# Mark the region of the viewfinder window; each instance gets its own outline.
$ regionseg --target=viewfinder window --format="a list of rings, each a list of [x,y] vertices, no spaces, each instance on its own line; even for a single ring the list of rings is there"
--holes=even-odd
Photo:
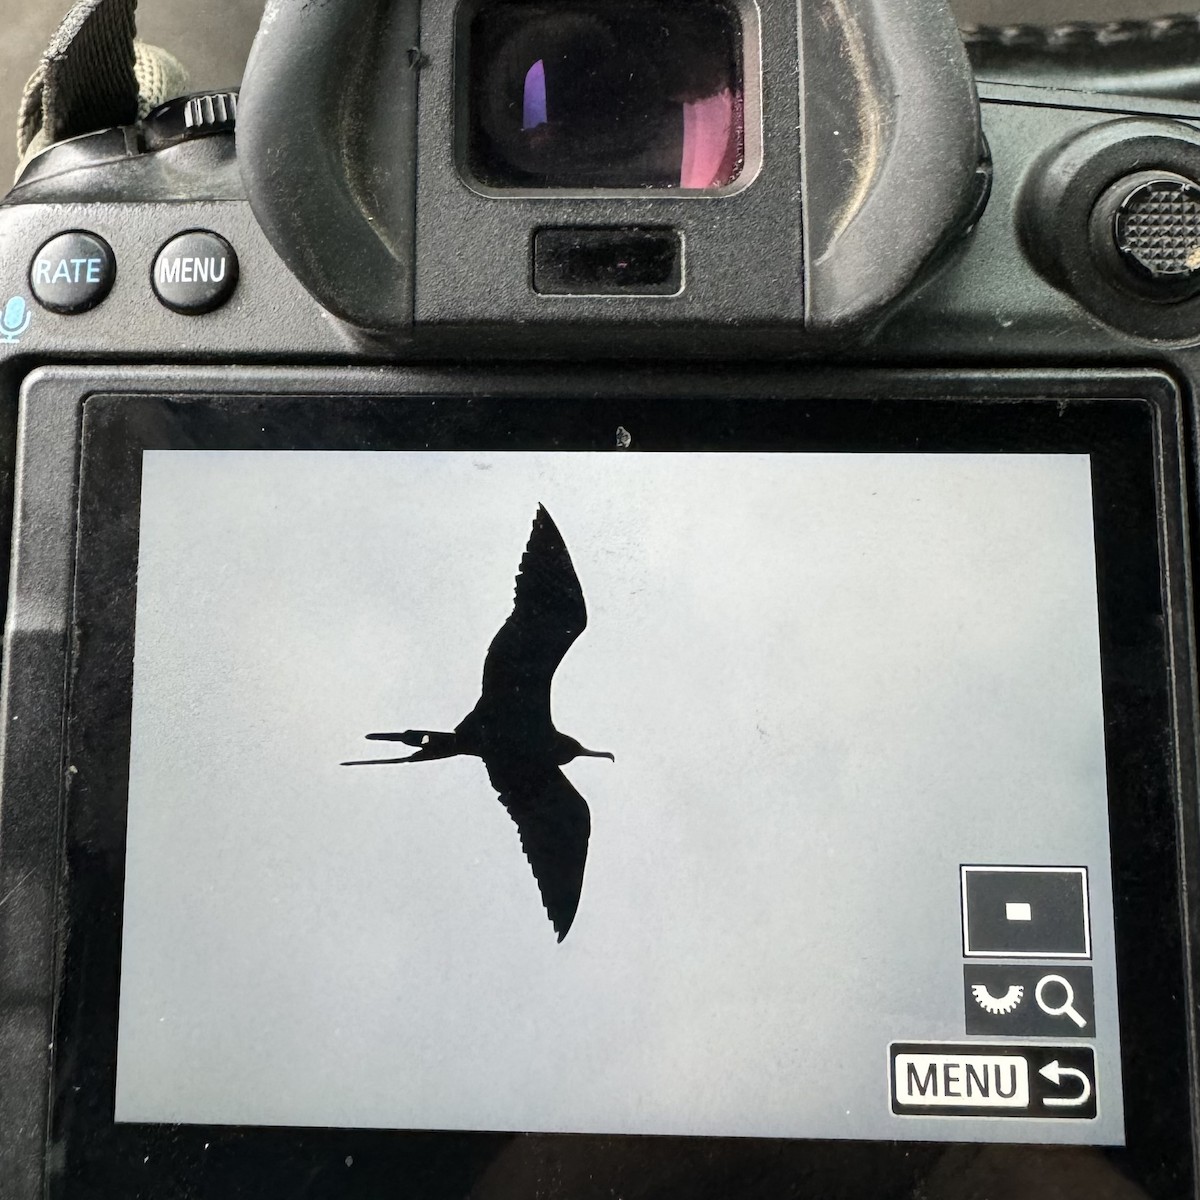
[[[475,181],[488,187],[520,189],[652,189],[721,190],[738,179],[745,163],[744,63],[741,21],[735,6],[715,0],[646,0],[634,6],[626,0],[568,0],[564,3],[540,3],[527,0],[484,0],[469,21],[465,59],[466,168]]]

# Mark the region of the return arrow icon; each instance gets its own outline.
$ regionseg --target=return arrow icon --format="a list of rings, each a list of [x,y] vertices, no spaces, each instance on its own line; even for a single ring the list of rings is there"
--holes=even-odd
[[[1048,1097],[1043,1099],[1043,1104],[1047,1107],[1081,1107],[1088,1102],[1092,1094],[1092,1085],[1086,1074],[1078,1069],[1060,1066],[1059,1061],[1055,1060],[1039,1070],[1039,1074],[1056,1086],[1060,1086],[1064,1077],[1075,1077],[1082,1085],[1082,1091],[1077,1097]]]

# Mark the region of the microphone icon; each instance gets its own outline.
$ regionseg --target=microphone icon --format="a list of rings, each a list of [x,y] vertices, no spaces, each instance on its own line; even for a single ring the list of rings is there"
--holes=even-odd
[[[16,344],[31,325],[32,317],[24,298],[18,295],[9,299],[0,315],[0,342],[7,344]]]

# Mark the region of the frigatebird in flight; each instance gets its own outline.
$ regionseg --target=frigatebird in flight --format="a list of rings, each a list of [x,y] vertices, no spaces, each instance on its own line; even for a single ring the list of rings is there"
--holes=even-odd
[[[474,708],[451,733],[421,730],[366,734],[368,740],[401,742],[418,750],[402,758],[355,761],[342,764],[348,766],[422,762],[462,755],[481,757],[492,785],[514,822],[560,944],[573,923],[580,897],[590,834],[590,812],[586,802],[559,768],[579,756],[614,758],[611,753],[591,751],[555,728],[551,714],[551,684],[557,668],[588,622],[584,595],[563,538],[548,512],[540,504],[516,580],[514,609],[492,641],[484,661],[481,695]]]

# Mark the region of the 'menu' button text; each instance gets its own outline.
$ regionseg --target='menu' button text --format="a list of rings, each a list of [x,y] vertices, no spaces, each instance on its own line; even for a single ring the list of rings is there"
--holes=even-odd
[[[218,235],[203,231],[194,231],[175,238],[160,251],[153,268],[153,283],[155,294],[166,307],[183,314],[197,315],[213,311],[227,302],[236,288],[238,280],[238,259],[231,245]]]

